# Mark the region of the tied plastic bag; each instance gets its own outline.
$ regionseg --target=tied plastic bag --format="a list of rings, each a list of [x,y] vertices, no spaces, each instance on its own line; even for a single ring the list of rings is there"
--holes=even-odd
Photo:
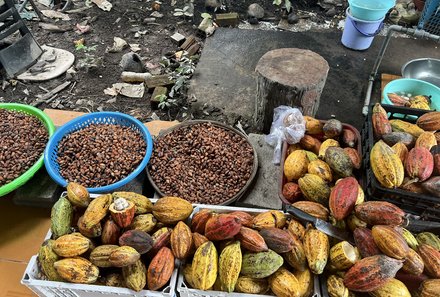
[[[299,109],[286,106],[280,106],[274,109],[274,114],[273,121],[271,127],[270,134],[265,136],[265,141],[274,148],[273,163],[278,165],[280,163],[281,155],[281,151],[282,143],[286,140],[289,144],[293,144],[297,143],[304,137],[305,131],[305,121],[301,112]]]

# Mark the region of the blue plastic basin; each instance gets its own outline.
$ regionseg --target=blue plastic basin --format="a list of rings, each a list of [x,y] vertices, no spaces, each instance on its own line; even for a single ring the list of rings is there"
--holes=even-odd
[[[391,8],[395,6],[395,0],[348,0],[351,13],[354,17],[362,20],[369,21],[376,21],[384,18],[387,13]]]

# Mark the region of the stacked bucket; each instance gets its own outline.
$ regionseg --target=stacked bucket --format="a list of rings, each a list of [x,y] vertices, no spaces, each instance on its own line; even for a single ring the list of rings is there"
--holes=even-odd
[[[395,4],[395,0],[348,0],[349,6],[346,12],[346,19],[343,33],[341,41],[345,47],[356,50],[365,50],[369,48],[375,36],[380,32],[383,27],[383,22],[387,13]]]

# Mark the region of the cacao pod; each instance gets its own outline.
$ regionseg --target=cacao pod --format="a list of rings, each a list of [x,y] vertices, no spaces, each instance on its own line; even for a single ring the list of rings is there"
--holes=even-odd
[[[81,234],[87,237],[92,238],[101,236],[102,232],[101,222],[96,225],[89,228],[87,228],[83,221],[83,216],[82,216],[78,219],[77,226]]]
[[[145,232],[137,230],[130,230],[125,232],[120,236],[119,241],[119,245],[122,246],[129,246],[135,249],[138,253],[143,254],[144,254],[151,250],[153,246],[153,240],[151,236]]]
[[[277,253],[285,253],[291,251],[293,247],[293,240],[291,235],[286,231],[272,227],[267,228],[263,228],[260,232],[260,234],[264,239],[269,249],[273,250]]]
[[[380,254],[380,251],[375,242],[373,238],[373,236],[371,230],[365,227],[359,227],[354,230],[353,234],[356,245],[357,246],[362,257],[364,258]]]
[[[408,154],[408,150],[406,146],[401,142],[399,142],[392,146],[392,148],[393,150],[402,162],[403,165],[405,163]]]
[[[438,295],[440,291],[440,279],[430,279],[423,281],[423,282],[420,287],[420,292],[419,296],[422,297],[436,297],[440,296]]]
[[[405,169],[409,177],[415,179],[415,181],[424,181],[428,179],[431,175],[433,171],[434,166],[434,162],[432,154],[426,148],[422,147],[415,147],[409,151],[408,155],[405,162]]]
[[[343,129],[342,134],[342,143],[351,148],[354,148],[357,138],[356,134],[351,130],[349,129]]]
[[[440,252],[434,248],[429,245],[425,244],[420,244],[418,249],[418,253],[421,257],[424,263],[427,274],[433,277],[434,278],[440,278]]]
[[[435,131],[440,130],[440,112],[434,111],[435,112],[431,112],[424,114],[417,119],[417,126],[426,131]]]
[[[110,254],[120,246],[114,245],[103,245],[96,247],[90,254],[89,259],[91,263],[98,267],[110,267],[113,265],[112,264],[109,260]]]
[[[191,230],[184,222],[180,221],[174,228],[171,234],[170,240],[172,252],[177,259],[184,259],[189,256],[193,242]]]
[[[331,119],[327,121],[326,121],[323,127],[323,131],[326,138],[334,138],[338,136],[342,133],[342,124],[339,120],[335,119]]]
[[[119,287],[123,287],[124,285],[123,277],[122,274],[118,273],[111,273],[105,277],[105,284],[106,286]]]
[[[402,162],[397,154],[393,151],[394,150],[382,141],[377,141],[371,150],[370,157],[370,162],[371,168],[376,178],[383,187],[390,188],[394,188],[399,186],[402,184],[404,176],[404,170]]]
[[[285,215],[283,212],[272,210],[264,212],[263,212],[259,214],[254,217],[253,222],[252,228],[259,230],[264,229],[262,228],[272,227],[283,228],[285,225],[287,220]]]
[[[287,201],[291,203],[292,203],[298,200],[302,197],[302,193],[300,189],[298,184],[293,182],[289,182],[283,185],[282,194]]]
[[[306,154],[309,161],[310,162],[317,160],[318,160],[318,156],[314,153],[309,151],[306,151]]]
[[[148,268],[147,273],[147,286],[149,290],[153,290],[155,291],[161,288],[167,284],[171,277],[173,273],[174,269],[174,257],[170,249],[166,247],[162,247],[154,257],[151,262]]]
[[[298,271],[303,271],[307,270],[307,261],[302,242],[298,239],[296,237],[292,236],[293,242],[293,246],[292,250],[288,252],[283,254],[284,258],[288,264]]]
[[[423,281],[429,279],[427,278],[429,277],[424,274],[416,275],[407,273],[402,270],[398,271],[395,277],[397,279],[403,282],[412,293],[416,293],[415,291],[419,288]]]
[[[241,270],[242,260],[242,255],[240,247],[240,243],[241,242],[237,241],[229,245],[224,248],[220,255],[219,262],[219,276],[222,288],[228,293],[233,292]]]
[[[313,135],[319,134],[323,134],[323,128],[324,124],[320,121],[312,117],[308,116],[304,116],[305,123],[306,127],[306,134]]]
[[[318,154],[320,149],[321,143],[319,140],[311,136],[306,134],[300,141],[300,143],[301,147],[308,151],[310,151],[314,153],[314,154]]]
[[[397,143],[401,143],[405,145],[408,149],[412,148],[415,144],[416,139],[411,134],[404,132],[391,132],[393,133],[389,133],[382,136],[382,139],[387,145],[392,146],[396,145]]]
[[[324,160],[336,174],[342,177],[348,177],[352,175],[353,164],[350,158],[346,152],[342,148],[336,147],[329,147],[326,151]]]
[[[137,250],[129,246],[122,246],[113,250],[110,254],[108,260],[111,264],[112,266],[117,267],[123,267],[127,266],[132,265],[137,261],[140,259],[140,255],[137,251]]]
[[[401,233],[406,242],[407,242],[408,246],[414,250],[417,250],[418,246],[418,242],[417,240],[411,232],[404,228],[402,228],[402,233]]]
[[[54,263],[59,260],[59,256],[54,252],[52,248],[54,241],[49,239],[44,242],[40,248],[38,254],[38,261],[40,265],[42,271],[49,281],[62,281],[61,277],[56,270],[54,266]]]
[[[408,245],[404,239],[403,236],[398,233],[393,227],[384,225],[375,225],[372,229],[372,235],[375,242],[379,249],[386,255],[393,258],[398,259],[405,259],[409,251]]]
[[[133,202],[126,200],[123,198],[117,198],[114,203],[110,204],[109,209],[111,216],[118,226],[122,228],[126,228],[127,227],[131,224],[135,214],[135,205]],[[120,208],[118,208],[120,203],[124,203],[128,206]]]
[[[377,139],[381,138],[383,135],[392,132],[392,129],[388,119],[387,113],[379,103],[376,103],[373,108],[372,113],[372,121],[374,136]]]
[[[353,148],[344,148],[344,150],[351,160],[354,169],[360,169],[362,164],[362,159],[357,150]]]
[[[214,285],[215,281],[217,277],[218,265],[218,258],[217,251],[214,245],[210,240],[200,246],[196,251],[192,263],[192,280],[195,288],[201,290],[207,290]]]
[[[299,186],[303,194],[308,200],[319,203],[324,205],[328,205],[328,199],[330,195],[330,189],[326,182],[322,178],[317,175],[313,174],[306,174],[302,177],[298,181]]]
[[[355,213],[358,218],[370,225],[399,225],[403,224],[405,212],[395,205],[388,202],[382,201],[368,201],[356,206],[355,209]]]
[[[434,163],[434,167],[433,174],[436,175],[440,175],[440,145],[436,145],[432,147],[430,151],[433,156]],[[438,134],[439,136],[440,134],[440,133]]]
[[[267,251],[268,247],[263,237],[256,231],[252,229],[245,227],[241,227],[240,231],[236,236],[237,239],[240,240],[241,246],[246,249],[252,252],[258,252]]]
[[[402,120],[396,119],[390,120],[390,122],[393,132],[405,132],[410,134],[414,137],[417,138],[425,131],[416,125],[406,122]]]
[[[370,296],[375,297],[411,297],[411,294],[405,284],[398,280],[394,278],[393,278],[389,280],[383,285],[377,289],[369,293]]]
[[[331,182],[333,178],[331,170],[328,164],[321,160],[317,160],[310,162],[308,166],[308,173],[310,174],[314,174],[322,178],[323,180],[327,182]]]
[[[302,240],[304,236],[305,232],[305,228],[301,223],[294,219],[291,219],[288,224],[288,226],[287,230],[292,236],[297,238],[300,240]]]
[[[106,194],[97,197],[91,201],[85,212],[83,216],[83,223],[86,228],[91,228],[99,223],[106,215],[108,211],[109,207],[112,202],[112,195]]]
[[[151,212],[153,208],[153,205],[151,201],[146,197],[140,194],[139,194],[132,192],[115,192],[112,194],[114,199],[115,200],[119,198],[123,198],[135,204],[135,214],[137,215]]]
[[[310,201],[299,201],[294,203],[291,205],[309,214],[310,215],[325,221],[328,221],[329,217],[329,213],[328,209],[321,204],[316,202]]]
[[[318,157],[319,159],[323,159],[325,158],[325,154],[328,148],[331,147],[340,147],[340,146],[339,142],[333,139],[326,139],[321,145],[319,150]]]
[[[414,182],[415,180],[408,177],[405,177],[403,182],[401,186],[398,188],[411,192],[416,193],[423,194],[426,192],[423,188],[421,183],[415,182]]]
[[[361,292],[370,292],[379,288],[396,275],[397,271],[401,268],[403,264],[401,260],[394,259],[384,255],[376,255],[362,259],[355,263],[347,272],[344,277],[344,285],[350,290]]]
[[[423,132],[417,139],[415,145],[415,147],[422,147],[428,149],[426,150],[431,150],[432,147],[438,144],[435,136],[433,132]]]
[[[143,231],[147,233],[151,232],[155,227],[157,225],[157,221],[155,217],[150,213],[148,214],[141,214],[134,217],[129,228],[131,229]]]
[[[329,200],[329,207],[332,214],[334,218],[338,220],[342,220],[346,218],[353,210],[355,206],[358,195],[359,189],[359,185],[356,179],[352,177],[348,177],[341,180],[332,188]]]
[[[421,184],[421,185],[424,190],[437,197],[440,197],[440,176],[434,176],[429,179]]]
[[[158,230],[152,235],[153,243],[152,249],[150,251],[151,254],[154,255],[163,247],[169,245],[171,238],[172,229],[167,227],[163,227]]]
[[[424,263],[421,257],[417,252],[410,248],[406,258],[406,259],[403,265],[402,270],[410,274],[419,275],[423,273],[424,267]]]
[[[281,267],[281,268],[269,277],[269,285],[271,289],[275,294],[276,296],[281,297],[300,297],[299,291],[300,287],[299,283],[295,276],[290,272],[286,269]]]
[[[279,269],[283,264],[284,261],[282,257],[273,251],[269,250],[265,252],[251,253],[244,253],[242,261],[241,274],[253,278],[264,278],[269,276]]]
[[[77,183],[71,182],[69,182],[66,187],[67,193],[67,199],[74,205],[80,207],[86,207],[89,205],[90,201],[90,196],[86,188],[83,186]]]
[[[293,152],[286,158],[286,159],[284,163],[284,174],[286,177],[288,181],[297,180],[301,177],[307,172],[307,168],[309,163],[306,152],[303,150],[297,150]]]
[[[138,292],[140,291],[145,287],[146,283],[146,269],[145,265],[140,261],[142,260],[137,260],[134,264],[122,267],[122,273],[125,285],[130,289],[131,289]]]
[[[359,258],[356,252],[354,247],[346,241],[342,241],[334,245],[330,250],[330,262],[332,266],[339,270],[344,270],[349,268],[354,265],[355,262],[359,260]]]
[[[314,274],[321,274],[326,266],[329,254],[329,240],[327,235],[315,229],[309,227],[306,231],[303,241],[303,246],[306,257],[308,261],[309,267]]]
[[[210,218],[207,222],[205,228],[205,236],[210,240],[221,240],[233,238],[240,231],[241,225],[240,220],[236,217],[232,216],[228,214],[220,214]]]
[[[348,216],[346,220],[346,222],[349,228],[353,233],[355,229],[361,227],[367,227],[367,223],[359,219],[353,212],[353,213]]]
[[[314,277],[310,270],[308,269],[304,269],[304,271],[294,271],[293,273],[297,280],[298,280],[299,286],[298,290],[299,292],[299,296],[302,297],[307,297],[312,295],[312,292],[314,288]]]
[[[118,240],[120,236],[120,228],[113,220],[109,218],[104,224],[104,225],[101,236],[101,240],[103,244],[118,244]]]
[[[71,257],[78,256],[84,253],[89,250],[90,244],[90,240],[85,237],[81,235],[73,234],[67,234],[62,236],[55,240],[52,247],[53,251],[58,255],[62,257]]]
[[[182,271],[185,280],[187,284],[188,285],[193,288],[194,288],[194,285],[192,279],[192,265],[190,264],[185,264],[183,268],[183,273]]]
[[[99,269],[89,261],[81,257],[76,257],[72,258],[66,258],[55,262],[54,266],[56,270],[61,277],[67,281],[74,283],[92,284],[98,279],[99,273]]]
[[[251,294],[265,294],[269,289],[269,285],[267,279],[264,279],[252,278],[244,276],[240,276],[237,281],[236,286],[236,291],[240,293]]]
[[[204,243],[209,241],[205,236],[198,233],[194,233],[192,234],[194,245],[194,246],[196,249],[198,248]]]
[[[191,221],[191,228],[192,232],[196,232],[201,234],[205,232],[205,227],[208,220],[212,217],[214,211],[206,209],[202,209],[202,210],[194,214]]]
[[[250,229],[253,225],[253,219],[254,217],[250,214],[246,212],[240,211],[235,211],[228,214],[235,217],[240,221],[240,222],[242,226],[249,227]]]
[[[440,240],[438,236],[430,232],[424,232],[417,234],[416,239],[419,244],[425,244],[429,245],[433,247],[437,250],[440,251]]]
[[[349,290],[345,287],[344,283],[343,278],[339,277],[335,275],[330,275],[327,279],[327,287],[328,293],[330,297],[348,297],[349,295]]]
[[[54,239],[55,239],[61,236],[69,233],[73,217],[73,207],[67,198],[61,197],[53,206],[51,212],[51,229]]]
[[[292,153],[297,150],[302,150],[301,146],[297,143],[298,144],[290,144],[287,149],[287,156],[288,156]]]
[[[177,197],[163,197],[158,199],[156,203],[153,207],[152,211],[157,220],[165,224],[175,224],[179,221],[184,221],[189,217],[193,210],[192,204],[184,199]]]

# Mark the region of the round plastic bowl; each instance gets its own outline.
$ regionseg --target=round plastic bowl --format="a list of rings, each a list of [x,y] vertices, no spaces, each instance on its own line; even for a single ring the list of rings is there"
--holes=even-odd
[[[366,21],[376,21],[382,19],[391,8],[395,6],[395,0],[348,0],[351,14],[356,18]]]
[[[39,109],[28,105],[12,103],[0,103],[0,109],[5,109],[17,111],[25,113],[31,115],[36,116],[43,124],[46,128],[48,132],[50,138],[54,133],[55,127],[51,119],[43,112]],[[0,197],[5,195],[13,191],[18,188],[24,184],[33,177],[36,172],[42,167],[44,160],[43,153],[40,158],[30,168],[17,178],[11,182],[0,187]]]
[[[143,137],[146,143],[146,153],[142,161],[132,173],[115,183],[100,187],[86,189],[91,193],[104,193],[113,191],[131,181],[144,170],[151,156],[153,147],[153,142],[150,134],[147,128],[138,120],[128,115],[117,112],[98,112],[94,113],[90,113],[79,117],[65,124],[57,130],[49,142],[44,153],[45,165],[47,171],[53,180],[62,187],[66,187],[68,182],[59,174],[59,166],[57,162],[57,158],[58,144],[62,139],[66,135],[86,127],[92,124],[115,124],[129,127],[139,132]]]
[[[431,109],[436,109],[434,110],[440,111],[440,88],[434,85],[424,81],[415,79],[409,79],[403,78],[401,79],[397,79],[392,81],[386,85],[383,91],[382,98],[382,103],[393,105],[387,95],[389,93],[395,93],[400,94],[401,92],[408,93],[414,96],[417,95],[426,95],[431,96]]]

